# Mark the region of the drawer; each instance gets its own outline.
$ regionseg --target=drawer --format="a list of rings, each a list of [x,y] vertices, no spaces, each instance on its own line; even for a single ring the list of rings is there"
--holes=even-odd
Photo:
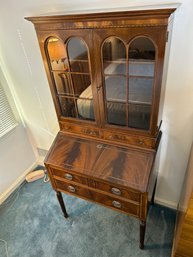
[[[57,175],[57,179],[64,179],[68,181],[72,181],[85,185],[87,185],[87,181],[86,177],[78,175],[75,174],[70,171],[64,170],[60,170],[51,168],[51,171],[54,178],[56,178]]]
[[[137,146],[144,147],[153,148],[155,144],[155,139],[143,137],[130,136],[122,134],[119,134],[115,132],[106,132],[105,130],[104,135],[104,139],[105,139],[122,143],[125,143]]]
[[[66,192],[73,195],[78,196],[84,199],[92,201],[103,205],[120,211],[135,216],[139,217],[139,212],[140,206],[137,204],[130,202],[125,201],[118,198],[100,193],[97,191],[92,190],[88,188],[83,187],[57,180],[55,180],[55,185],[56,183],[57,190]]]
[[[61,130],[65,131],[70,132],[87,135],[93,137],[99,138],[100,134],[98,129],[89,127],[83,127],[79,125],[68,123],[64,123],[60,122],[60,124]]]
[[[66,181],[70,181],[75,182],[80,184],[85,185],[91,188],[96,189],[112,194],[113,196],[117,196],[125,198],[129,200],[136,201],[134,202],[140,203],[140,193],[129,189],[125,189],[118,186],[119,185],[108,184],[104,182],[99,181],[86,177],[79,175],[76,174],[70,171],[61,170],[53,169],[52,167],[51,171],[54,177],[55,178],[59,180],[60,180],[60,178]]]

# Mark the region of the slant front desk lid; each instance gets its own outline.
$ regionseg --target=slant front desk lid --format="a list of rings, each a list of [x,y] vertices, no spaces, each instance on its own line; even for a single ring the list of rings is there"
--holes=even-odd
[[[155,154],[154,151],[145,150],[130,148],[125,148],[111,145],[87,139],[68,136],[65,135],[61,132],[59,132],[46,158],[45,163],[52,166],[69,171],[77,172],[77,174],[89,176],[92,178],[118,184],[144,193],[147,189]]]

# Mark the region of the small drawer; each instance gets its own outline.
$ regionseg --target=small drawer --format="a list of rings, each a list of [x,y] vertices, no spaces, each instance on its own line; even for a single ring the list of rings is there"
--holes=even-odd
[[[124,189],[120,187],[119,186],[119,185],[106,184],[107,183],[96,182],[96,188],[103,191],[110,193],[115,196],[119,196],[125,198],[125,199],[134,201],[138,203],[140,203],[140,193],[134,191],[129,189]]]
[[[63,170],[53,169],[52,167],[51,171],[54,178],[58,178],[57,177],[64,179],[68,181],[72,181],[85,185],[87,185],[87,180],[86,178],[75,174],[70,171]]]
[[[60,124],[61,130],[69,132],[72,132],[78,134],[82,134],[93,137],[99,138],[100,134],[99,135],[99,130],[94,128],[80,126],[80,125],[73,124],[67,123],[63,123],[61,122]]]
[[[118,198],[97,192],[88,188],[83,187],[68,183],[61,181],[55,180],[55,182],[57,189],[80,197],[90,201],[95,202],[114,209],[139,217],[139,212],[140,206],[137,204],[130,202],[125,201]]]
[[[114,132],[104,132],[104,138],[108,140],[115,141],[116,141],[133,145],[142,147],[146,147],[151,148],[153,147],[155,143],[153,139],[144,137],[138,137],[130,135],[130,136],[122,134],[112,133]]]

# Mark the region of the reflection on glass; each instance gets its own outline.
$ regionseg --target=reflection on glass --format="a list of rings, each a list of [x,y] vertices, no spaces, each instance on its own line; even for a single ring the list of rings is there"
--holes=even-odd
[[[63,41],[59,39],[54,37],[50,37],[47,42],[47,49],[51,65],[53,71],[54,70],[68,70],[68,66],[66,53],[65,48]]]
[[[77,74],[73,74],[71,75],[73,87],[74,88],[74,92],[75,96],[83,97],[82,94],[85,95],[85,92],[84,91],[91,85],[90,76],[91,75]],[[92,90],[90,86],[90,90],[92,94]]]
[[[129,77],[128,85],[129,87],[129,94],[128,98],[129,104],[128,113],[129,127],[148,130],[150,126],[151,109],[152,101],[153,87],[154,77],[155,51],[155,47],[152,41],[145,37],[139,37],[132,41],[129,47],[129,71],[128,69]]]
[[[126,77],[124,76],[106,76],[105,79],[106,98],[109,101],[121,101],[126,102]]]
[[[110,38],[106,39],[104,44],[103,45],[102,54],[103,52],[103,59],[104,63],[106,61],[125,61],[126,57],[126,51],[124,43],[119,39],[115,37],[108,37]]]
[[[73,98],[59,97],[59,99],[62,115],[66,117],[76,117],[76,113],[74,100]]]
[[[94,115],[93,100],[84,99],[82,98],[78,98],[77,100],[77,104],[78,114],[80,119],[93,120],[95,120]]]
[[[104,44],[103,45],[103,60],[104,74],[126,74],[126,51],[124,43],[119,39],[115,37],[108,37],[110,38],[106,39]]]
[[[107,113],[107,119],[109,124],[119,125],[124,126],[126,125],[126,104],[118,102],[108,102],[106,103]]]
[[[150,126],[150,119],[151,107],[149,106],[133,104],[130,104],[129,107],[129,127],[140,129],[148,130]]]
[[[126,88],[127,84],[126,75],[126,49],[124,43],[119,39],[115,37],[110,37],[105,40],[102,50],[103,60],[103,67],[105,76],[104,79],[104,85],[106,98],[107,102],[106,104],[107,112],[107,123],[112,124],[126,126]]]
[[[54,72],[53,75],[54,75],[55,83],[57,91],[57,94],[60,94],[71,95],[72,97],[73,93],[73,89],[71,85],[70,78],[70,74],[62,72]]]
[[[129,102],[132,103],[132,102],[135,103],[147,104],[151,105],[152,101],[152,95],[153,83],[153,79],[149,78],[132,77],[130,78],[129,79]]]
[[[149,59],[149,61],[145,60],[141,61],[137,60],[138,61],[134,60],[130,60],[129,63],[129,75],[132,76],[144,76],[153,77],[154,75],[154,61],[150,61]]]
[[[132,41],[131,45],[130,43],[129,52],[129,59],[153,60],[155,60],[155,47],[152,41],[146,37],[139,37]]]
[[[79,38],[74,37],[69,40],[67,45],[69,61],[70,61],[70,65],[71,71],[76,72],[83,72],[87,73],[89,72],[88,57],[87,48],[84,42]]]

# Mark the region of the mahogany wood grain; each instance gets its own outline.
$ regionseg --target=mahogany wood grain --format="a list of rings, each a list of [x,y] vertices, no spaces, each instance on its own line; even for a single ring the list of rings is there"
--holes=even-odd
[[[90,189],[76,185],[68,183],[64,183],[60,181],[57,180],[55,181],[57,189],[66,193],[75,195],[87,200],[98,203],[104,206],[110,207],[111,208],[131,215],[137,217],[139,216],[140,206],[137,204],[133,202],[129,202],[122,198],[122,199],[115,196],[111,196],[104,194],[100,193],[99,191]],[[114,201],[115,201],[121,204],[116,206],[116,208],[114,204],[113,206]],[[74,192],[72,190],[73,188]]]
[[[112,146],[81,138],[77,138],[66,136],[60,132],[56,139],[52,149],[45,162],[47,164],[53,165],[70,171],[70,170],[78,172],[82,175],[88,175],[94,178],[97,178],[107,182],[112,182],[118,185],[122,185],[141,192],[146,192],[148,185],[149,177],[151,173],[155,152],[151,151],[121,148],[121,147]]]
[[[105,183],[104,181],[97,179],[93,179],[92,177],[80,175],[79,173],[75,174],[77,173],[70,171],[61,169],[51,168],[52,177],[57,180],[60,180],[65,182],[69,182],[74,183],[72,182],[78,183],[82,185],[87,186],[93,189],[97,189],[107,193],[109,193],[115,196],[119,196],[125,198],[125,199],[135,201],[136,203],[140,203],[141,202],[140,193],[131,189],[121,187],[116,184],[109,183]],[[120,193],[113,193],[114,188],[118,189]],[[69,179],[68,175],[72,176]]]

